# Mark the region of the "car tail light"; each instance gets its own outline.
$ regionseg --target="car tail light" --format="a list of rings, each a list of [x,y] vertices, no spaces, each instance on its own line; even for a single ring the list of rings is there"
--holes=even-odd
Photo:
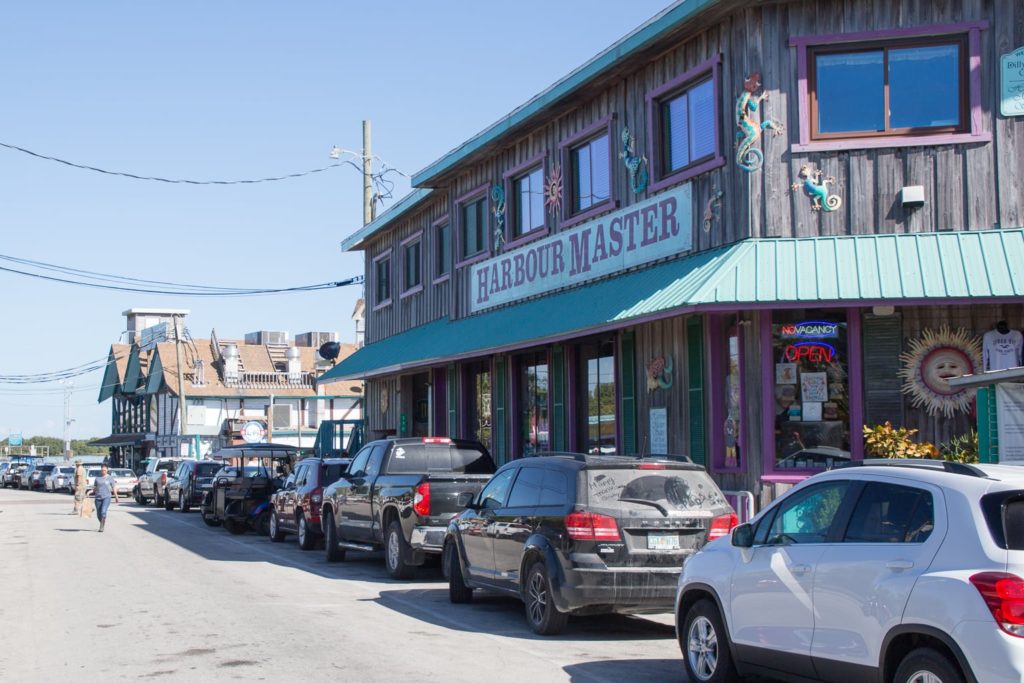
[[[731,530],[738,524],[738,518],[735,513],[723,514],[712,519],[708,536],[708,540],[711,541],[722,537],[728,535]]]
[[[1024,580],[1013,574],[1001,572],[981,572],[970,577],[970,581],[980,593],[1000,628],[1007,633],[1019,637],[1024,637]]]
[[[425,481],[419,484],[415,490],[413,510],[419,515],[424,517],[429,516],[430,510],[430,483]]]
[[[166,484],[167,480],[167,476],[166,472],[162,472],[160,480],[161,484]]]
[[[616,519],[609,516],[594,513],[577,511],[569,514],[565,518],[566,530],[570,537],[576,540],[620,541],[621,539]]]
[[[451,439],[446,437],[424,437],[422,442],[425,444],[451,444]]]
[[[665,463],[640,463],[638,469],[643,470],[665,470]]]
[[[317,489],[312,492],[310,497],[313,504],[318,506],[322,501],[322,489]]]

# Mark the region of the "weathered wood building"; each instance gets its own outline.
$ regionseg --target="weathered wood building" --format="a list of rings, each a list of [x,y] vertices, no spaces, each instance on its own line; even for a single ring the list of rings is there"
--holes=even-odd
[[[1003,58],[1024,44],[1024,4],[1010,0],[942,2],[847,0],[794,1],[686,0],[673,6],[413,177],[414,192],[343,242],[344,249],[365,251],[367,292],[366,346],[330,372],[335,377],[368,379],[367,412],[370,434],[447,435],[481,438],[502,461],[536,450],[684,453],[706,464],[723,486],[768,496],[836,460],[863,457],[862,427],[888,421],[919,429],[922,437],[939,444],[970,428],[971,396],[950,390],[945,378],[1014,353],[1014,334],[984,337],[1001,320],[1013,331],[1024,326],[1024,124],[1007,96],[1024,100]]]

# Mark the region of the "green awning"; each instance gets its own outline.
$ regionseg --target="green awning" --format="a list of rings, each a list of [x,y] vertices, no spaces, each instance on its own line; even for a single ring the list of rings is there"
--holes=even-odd
[[[441,319],[363,347],[320,378],[321,383],[384,374],[631,325],[643,320],[691,311],[741,309],[760,307],[920,303],[1024,297],[1024,229],[1009,230],[747,240],[497,310],[455,320]]]

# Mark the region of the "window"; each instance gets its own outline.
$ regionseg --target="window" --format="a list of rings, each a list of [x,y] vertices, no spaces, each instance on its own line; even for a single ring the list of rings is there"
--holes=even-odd
[[[513,485],[506,507],[534,507],[538,504],[544,476],[544,470],[538,468],[522,467]]]
[[[487,200],[485,196],[461,205],[461,257],[465,260],[483,252],[487,249]]]
[[[570,149],[571,180],[571,213],[576,214],[609,201],[611,197],[611,170],[610,137],[606,132]]]
[[[725,417],[722,425],[724,450],[723,467],[727,469],[738,468],[743,464],[742,444],[740,436],[741,432],[743,403],[741,399],[742,385],[742,365],[739,326],[732,326],[726,334],[724,392],[724,409]]]
[[[715,116],[714,82],[710,77],[661,102],[660,108],[661,140],[662,148],[660,176],[668,175],[714,156],[717,148]]]
[[[374,275],[375,309],[390,304],[391,300],[391,249],[374,259]]]
[[[511,468],[495,475],[481,492],[479,506],[484,509],[494,509],[503,507],[508,494],[512,479],[517,469]]]
[[[805,310],[776,314],[772,322],[772,349],[774,373],[773,409],[775,413],[775,467],[779,470],[822,470],[850,460],[849,367],[846,312],[834,310]]]
[[[579,346],[579,358],[578,385],[579,403],[578,446],[583,452],[591,454],[612,453],[616,452],[616,437],[617,431],[614,344],[610,341]]]
[[[513,183],[512,225],[513,227],[512,240],[541,229],[545,226],[544,200],[544,173],[542,167],[537,167],[514,178]]]
[[[416,237],[403,244],[403,294],[409,294],[422,290],[421,260],[421,248],[422,240],[420,237]]]
[[[549,367],[546,353],[543,352],[520,357],[519,386],[519,416],[520,440],[523,453],[527,454],[550,450],[549,403]]]
[[[568,479],[564,472],[552,470],[545,470],[545,473],[539,500],[537,506],[564,506],[570,502],[569,497],[569,490]]]
[[[492,445],[492,426],[491,407],[492,403],[490,361],[484,361],[466,365],[466,396],[469,403],[466,413],[468,417],[468,432],[471,438],[476,439],[489,449]]]
[[[844,538],[844,542],[863,543],[920,543],[926,540],[934,527],[934,505],[931,493],[917,488],[876,482],[871,482],[866,485],[855,507]]]
[[[849,485],[848,481],[835,481],[814,486],[792,496],[781,503],[772,523],[768,535],[767,542],[771,544],[803,543],[823,543],[827,540]]]
[[[435,226],[434,231],[435,238],[434,243],[434,265],[435,281],[442,279],[450,274],[451,264],[451,235],[450,224],[446,221]]]
[[[811,50],[811,107],[814,138],[896,135],[918,132],[938,133],[963,132],[967,118],[967,98],[965,90],[966,46],[962,37],[911,43],[876,44],[842,48],[822,47]]]
[[[371,454],[375,447],[373,446],[366,446],[358,452],[350,464],[347,472],[353,476],[363,476],[365,472],[367,463]]]

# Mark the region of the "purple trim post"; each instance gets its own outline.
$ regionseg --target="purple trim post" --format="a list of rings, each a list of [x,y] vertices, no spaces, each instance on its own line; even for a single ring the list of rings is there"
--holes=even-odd
[[[710,424],[710,463],[712,472],[719,472],[723,470],[724,456],[724,446],[721,428],[723,421],[723,395],[721,379],[727,375],[724,370],[722,328],[724,321],[724,315],[710,314],[706,316],[707,322],[707,337],[710,348],[709,361],[710,365],[708,399],[710,403],[710,408],[708,412]]]
[[[565,229],[590,218],[618,207],[615,178],[616,158],[613,126],[617,116],[613,113],[578,132],[562,140],[559,144],[559,156],[562,170],[564,187],[562,201],[562,214],[561,229]],[[603,128],[609,140],[609,199],[574,214],[572,210],[574,204],[572,195],[573,171],[571,155],[571,147],[592,138],[599,137],[599,133]]]
[[[433,388],[434,416],[433,432],[432,435],[439,436],[447,436],[447,415],[448,411],[447,398],[447,373],[444,367],[436,368],[432,368]]]
[[[866,32],[795,37],[790,38],[789,45],[797,49],[798,104],[799,114],[799,141],[791,146],[792,152],[814,152],[958,144],[991,143],[992,134],[983,130],[982,88],[980,31],[989,29],[989,21],[978,21]],[[808,65],[808,50],[809,46],[861,42],[878,40],[961,34],[968,33],[969,99],[971,130],[967,133],[952,133],[933,135],[894,136],[873,138],[852,138],[844,140],[810,141],[811,126],[809,102]]]
[[[762,393],[761,398],[762,416],[762,474],[766,475],[775,472],[776,447],[775,438],[774,359],[772,347],[771,311],[761,311],[759,325],[760,339],[761,373]]]
[[[491,210],[490,201],[489,184],[483,184],[455,199],[455,211],[456,219],[452,224],[458,226],[456,232],[452,237],[452,242],[455,254],[454,258],[455,262],[454,268],[461,268],[486,258],[490,256],[491,244],[490,232],[491,228],[490,214]],[[481,199],[485,202],[484,209],[484,245],[481,251],[462,259],[463,237],[463,209],[465,204]]]
[[[394,248],[389,248],[372,259],[372,267],[371,271],[372,277],[372,291],[375,300],[378,294],[378,277],[377,273],[378,267],[378,263],[390,258]],[[388,284],[388,296],[385,300],[375,303],[372,310],[377,311],[391,304],[393,299],[391,288],[391,276],[393,269],[389,263]]]
[[[574,344],[565,344],[563,357],[566,367],[566,380],[565,384],[566,394],[565,400],[566,410],[567,445],[569,450],[575,452],[578,448],[579,441],[576,410],[577,380],[578,382],[577,354],[578,346]]]
[[[546,210],[542,212],[542,225],[518,236],[515,236],[515,225],[517,214],[519,209],[518,198],[515,193],[515,181],[520,177],[540,167],[542,174],[542,185],[547,172],[544,162],[546,153],[540,153],[507,171],[503,175],[503,182],[506,198],[506,229],[505,233],[506,241],[504,246],[505,250],[513,248],[547,235],[550,231]]]
[[[450,219],[450,214],[446,213],[441,217],[431,223],[431,242],[432,246],[431,250],[432,276],[432,284],[439,284],[450,279],[454,261],[453,256],[453,243],[454,237]],[[439,265],[437,258],[438,234],[440,230],[446,223],[449,230],[449,242],[448,247],[449,251],[445,257],[448,261],[448,267],[447,272],[438,275]]]
[[[848,370],[848,378],[850,387],[849,422],[851,454],[851,459],[860,460],[864,457],[863,440],[864,402],[863,369],[861,326],[862,317],[860,308],[847,309]]]
[[[402,255],[402,261],[399,278],[401,284],[400,289],[400,300],[419,292],[423,291],[423,229],[413,232],[411,236],[400,242],[400,247]],[[415,242],[419,242],[420,246],[419,263],[419,283],[410,287],[407,281],[408,274],[407,271],[408,262],[406,253],[409,247]]]
[[[721,150],[721,79],[720,75],[722,55],[718,55],[708,59],[662,85],[647,92],[645,97],[648,135],[647,136],[647,156],[651,161],[652,179],[647,192],[655,192],[680,183],[698,175],[724,166],[726,162]],[[709,73],[712,77],[714,92],[714,128],[715,150],[713,157],[670,173],[664,174],[663,146],[661,144],[662,132],[657,110],[666,95],[674,95],[683,91],[688,84],[704,79]]]

